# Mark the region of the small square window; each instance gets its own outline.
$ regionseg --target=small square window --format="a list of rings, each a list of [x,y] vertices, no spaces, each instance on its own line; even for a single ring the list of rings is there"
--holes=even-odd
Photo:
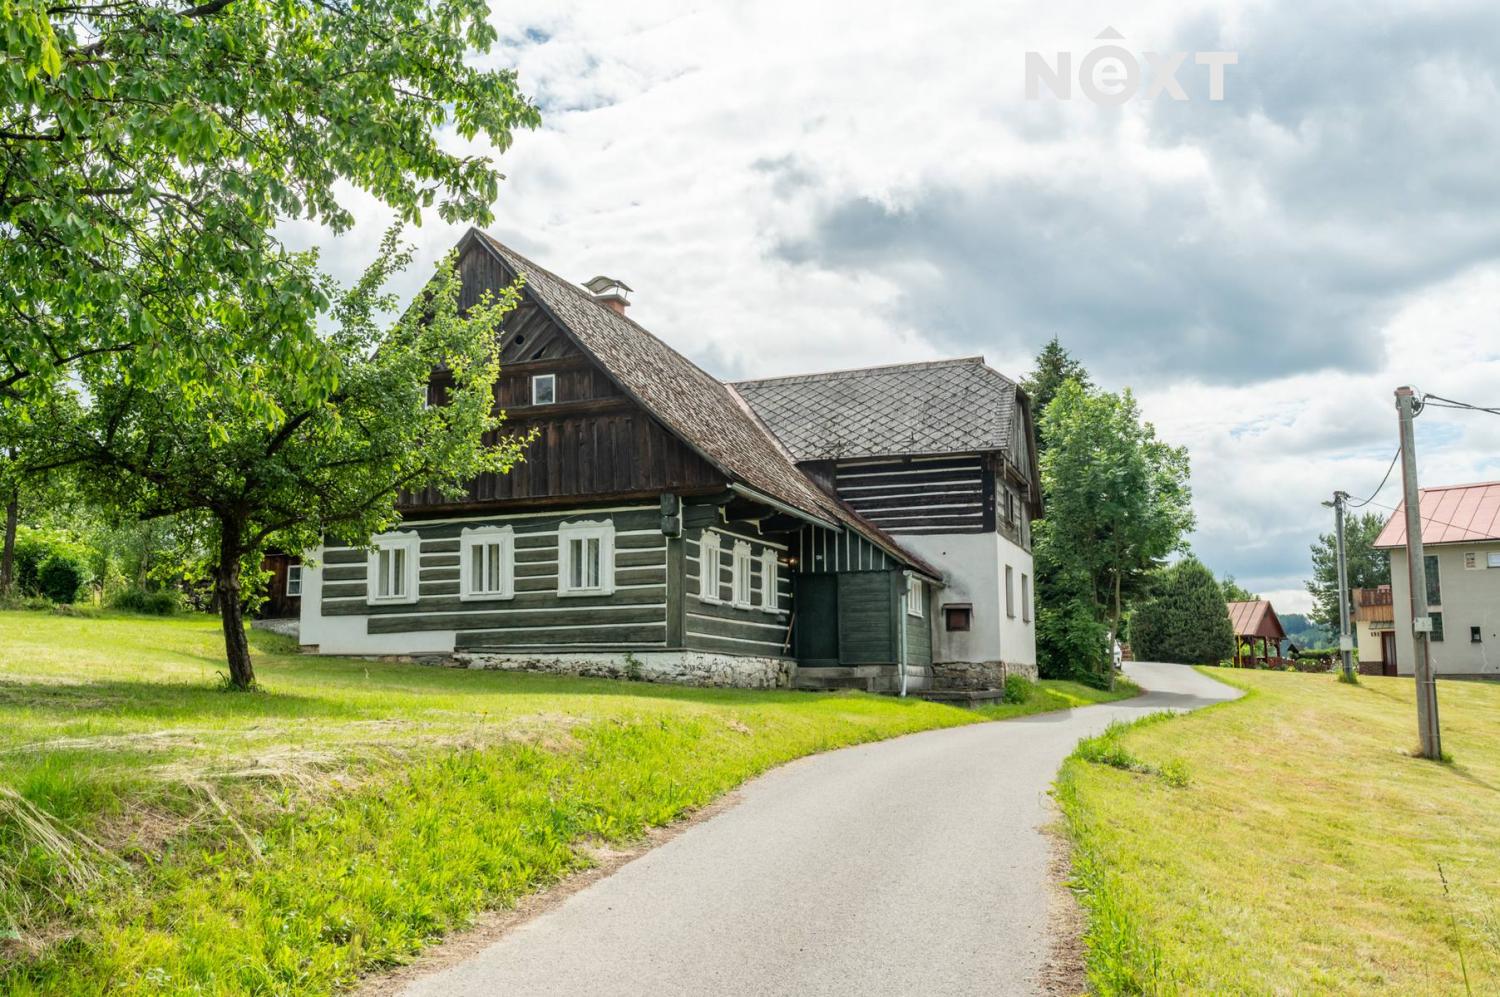
[[[1500,552],[1491,552],[1487,554],[1487,564],[1488,568],[1500,568]]]
[[[948,605],[943,607],[945,629],[950,632],[965,631],[971,630],[972,624],[972,607],[967,605]]]
[[[532,390],[532,405],[544,405],[556,403],[556,374],[541,374],[533,376],[531,380]]]
[[[1471,626],[1471,643],[1482,643],[1482,628],[1479,626]]]
[[[300,597],[302,593],[302,565],[298,564],[288,565],[285,591],[286,597]]]
[[[614,524],[607,523],[564,523],[559,529],[559,558],[558,591],[561,596],[602,595],[612,594],[614,588]]]

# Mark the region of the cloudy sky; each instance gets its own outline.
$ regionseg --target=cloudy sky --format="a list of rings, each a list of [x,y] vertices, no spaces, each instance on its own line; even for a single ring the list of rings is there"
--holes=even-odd
[[[632,315],[715,374],[729,378],[974,354],[1016,378],[1054,333],[1108,389],[1133,388],[1163,437],[1191,448],[1199,556],[1290,610],[1306,609],[1307,547],[1331,516],[1319,503],[1338,487],[1364,497],[1378,484],[1396,447],[1392,389],[1404,383],[1457,399],[1500,404],[1500,91],[1500,5],[1486,3],[954,3],[495,3],[493,16],[505,42],[486,59],[515,68],[546,119],[507,153],[494,234],[576,280],[607,272],[636,288]],[[1418,449],[1425,483],[1500,478],[1500,418],[1432,409],[1419,420]],[[1144,75],[1136,97],[1111,107],[1093,103],[1075,82],[1070,100],[1026,94],[1026,53],[1069,53],[1074,71],[1098,45],[1132,52]],[[358,230],[336,240],[309,228],[289,231],[293,242],[321,245],[329,269],[350,276],[364,265],[387,218],[366,205]],[[1175,75],[1184,100],[1145,95],[1152,81],[1145,52],[1188,53]],[[430,264],[462,233],[433,219],[412,235]],[[1197,52],[1235,52],[1215,102]],[[1395,483],[1370,508],[1396,502]]]

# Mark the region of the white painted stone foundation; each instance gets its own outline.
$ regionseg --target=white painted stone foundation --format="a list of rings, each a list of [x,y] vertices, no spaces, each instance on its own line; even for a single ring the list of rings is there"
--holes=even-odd
[[[703,687],[727,687],[766,689],[789,687],[795,665],[788,659],[731,655],[697,651],[642,651],[631,653],[553,653],[507,654],[461,652],[453,654],[452,659],[467,668],[541,672],[586,677],[639,680],[659,683]]]

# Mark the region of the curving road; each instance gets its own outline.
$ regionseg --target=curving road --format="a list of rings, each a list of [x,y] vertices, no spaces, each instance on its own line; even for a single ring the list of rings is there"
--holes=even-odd
[[[1126,672],[1149,692],[1132,700],[1003,722],[924,733],[819,755],[784,766],[744,786],[740,803],[637,859],[455,966],[411,982],[408,995],[887,995],[1032,994],[1048,954],[1050,845],[1042,829],[1055,816],[1046,793],[1060,764],[1079,738],[1152,711],[1193,709],[1240,694],[1183,666],[1132,662]]]

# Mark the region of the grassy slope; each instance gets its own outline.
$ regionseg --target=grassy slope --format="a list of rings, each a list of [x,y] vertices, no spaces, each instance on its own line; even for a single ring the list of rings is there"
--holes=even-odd
[[[1076,840],[1079,878],[1088,890],[1090,977],[1101,993],[1313,994],[1318,993],[1465,993],[1464,964],[1472,994],[1500,991],[1500,686],[1446,682],[1439,687],[1446,748],[1456,760],[1447,766],[1409,757],[1416,740],[1413,684],[1407,679],[1365,677],[1358,689],[1337,684],[1331,676],[1204,669],[1209,674],[1249,690],[1245,699],[1174,720],[1131,729],[1119,742],[1148,766],[1186,761],[1190,785],[1175,789],[1161,778],[1072,759],[1065,765],[1058,792]],[[1445,899],[1438,863],[1447,877],[1451,898]]]
[[[229,694],[214,689],[222,643],[212,620],[0,613],[0,935],[0,992],[242,992],[325,993],[373,966],[399,961],[486,906],[507,903],[586,864],[588,841],[625,841],[701,805],[767,767],[813,751],[981,719],[960,709],[884,697],[709,690],[296,656],[285,641],[253,634],[263,694]],[[1100,694],[1069,683],[1045,683],[1030,702],[985,711],[993,718],[1098,701]]]

